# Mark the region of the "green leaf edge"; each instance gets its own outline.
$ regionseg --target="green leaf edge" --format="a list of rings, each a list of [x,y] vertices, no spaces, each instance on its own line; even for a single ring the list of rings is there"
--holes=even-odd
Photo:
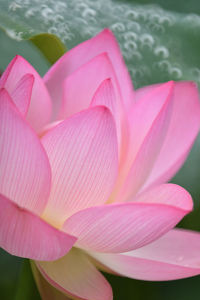
[[[23,37],[21,41],[25,40],[30,41],[33,45],[37,47],[50,64],[54,64],[67,50],[67,48],[66,47],[56,35],[43,32],[45,33],[41,33],[27,37]],[[0,26],[0,30],[2,30],[8,36],[9,36],[6,29],[4,27]]]
[[[46,33],[42,33],[30,37],[29,39],[41,52],[50,63],[50,64],[54,64],[67,50],[65,46],[57,36],[53,34]]]

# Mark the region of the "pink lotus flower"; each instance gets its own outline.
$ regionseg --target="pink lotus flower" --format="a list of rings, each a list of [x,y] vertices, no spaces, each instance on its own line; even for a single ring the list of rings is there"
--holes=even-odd
[[[193,82],[172,82],[150,86],[134,91],[127,71],[114,36],[109,30],[105,30],[94,38],[81,44],[65,54],[48,72],[42,80],[32,66],[20,56],[16,56],[9,65],[1,78],[0,85],[0,145],[1,149],[0,168],[0,246],[11,254],[33,259],[41,273],[53,286],[78,299],[97,300],[112,300],[112,290],[98,268],[134,278],[146,280],[170,280],[200,274],[200,235],[194,232],[172,228],[192,209],[192,200],[189,194],[179,186],[165,183],[176,173],[186,159],[200,127],[200,108],[197,88]]]

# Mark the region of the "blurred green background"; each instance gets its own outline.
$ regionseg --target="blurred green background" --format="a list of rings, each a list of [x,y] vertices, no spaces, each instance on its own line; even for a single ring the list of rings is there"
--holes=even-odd
[[[49,7],[57,9],[57,16],[61,16],[59,20],[67,25],[65,33],[57,32],[68,49],[85,39],[90,37],[104,27],[111,27],[118,39],[134,83],[136,87],[170,79],[179,80],[195,80],[200,86],[200,0],[183,1],[163,0],[107,1],[102,0],[96,1],[49,1]],[[0,5],[0,24],[5,30],[0,32],[0,74],[4,70],[11,59],[17,54],[24,56],[38,71],[42,76],[46,72],[50,65],[38,49],[30,41],[16,41],[19,37],[29,37],[33,34],[42,32],[57,33],[53,28],[52,21],[55,29],[59,23],[43,14],[40,23],[34,14],[37,9],[31,14],[30,9],[34,9],[34,1],[9,1],[1,0]],[[172,300],[176,299],[189,300],[200,299],[200,276],[192,278],[170,282],[146,282],[109,275],[105,275],[113,287],[114,295],[114,300],[141,300],[145,299],[154,300]],[[30,269],[28,261],[10,255],[0,249],[0,300],[40,300]],[[200,138],[199,136],[185,164],[172,181],[184,187],[192,194],[194,201],[194,212],[185,218],[178,226],[200,231]],[[67,5],[67,11],[58,14],[58,7],[54,7],[55,3]],[[28,18],[23,16],[29,12]],[[48,12],[45,5],[44,11]],[[81,25],[82,31],[78,32]],[[35,30],[31,31],[31,25]]]

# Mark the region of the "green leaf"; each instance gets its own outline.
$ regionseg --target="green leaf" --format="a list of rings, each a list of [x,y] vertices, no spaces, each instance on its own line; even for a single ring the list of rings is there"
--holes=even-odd
[[[67,50],[63,43],[60,40],[57,36],[52,34],[47,33],[43,33],[41,34],[40,34],[30,37],[30,41],[37,47],[38,47],[48,61],[52,64],[56,62]]]
[[[17,288],[18,278],[23,260],[17,257],[15,257],[9,254],[2,249],[0,247],[0,296],[1,294],[0,299],[7,300],[13,300],[16,288]]]
[[[15,40],[8,37],[4,31],[0,30],[0,73],[2,74],[11,60],[16,56],[16,54],[23,56],[27,61],[29,61],[40,74],[42,76],[46,73],[50,66],[49,61],[45,60],[41,52],[30,41],[24,40],[19,42]]]
[[[67,48],[66,47],[56,35],[48,33],[40,33],[42,34],[38,34],[28,37],[30,38],[24,38],[24,40],[28,39],[30,41],[38,48],[46,59],[51,64],[55,63],[67,50]],[[9,36],[17,41],[21,41],[21,39],[19,36],[15,35],[14,31],[7,30],[3,27],[1,25],[0,30],[2,30],[9,35]],[[19,28],[20,31],[22,27],[16,25],[16,24],[11,23],[15,28]]]
[[[22,267],[21,272],[18,283],[16,293],[14,300],[40,300],[40,297],[35,284],[31,270],[29,260],[25,259],[23,264]]]

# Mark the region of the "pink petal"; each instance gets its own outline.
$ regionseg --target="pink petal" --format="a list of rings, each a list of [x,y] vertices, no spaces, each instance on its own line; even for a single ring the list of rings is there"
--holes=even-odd
[[[166,102],[168,102],[170,97],[172,96],[172,91],[174,87],[174,82],[171,81],[166,83],[151,90],[140,99],[140,101],[134,102],[130,111],[128,115],[130,126],[131,141],[130,145],[131,161],[135,158],[146,136],[151,128],[153,123],[161,111]]]
[[[41,262],[35,263],[44,277],[49,283],[61,291],[65,293],[74,298],[84,300],[112,300],[112,290],[109,284],[103,276],[95,267],[86,255],[80,250],[73,248],[66,256],[56,261],[50,262]]]
[[[172,280],[194,276],[200,274],[200,259],[199,255],[200,249],[200,234],[196,232],[176,229],[167,233],[159,239],[148,245],[137,250],[121,254],[110,254],[90,253],[93,257],[113,271],[121,275],[141,280],[160,281]]]
[[[114,197],[115,201],[125,201],[136,194],[145,182],[151,172],[152,169],[162,147],[168,128],[172,111],[172,100],[171,95],[173,84],[174,83],[170,82],[159,88],[148,97],[135,104],[135,108],[132,115],[134,121],[131,129],[130,152],[129,152],[127,165],[125,164],[124,168],[127,168],[128,174],[125,178],[126,170],[124,172],[124,178],[120,176],[121,182],[117,182],[115,192],[117,197]],[[128,167],[134,156],[134,160],[130,169],[128,172]]]
[[[193,204],[192,198],[188,192],[180,186],[175,184],[169,183],[165,184],[163,184],[156,186],[152,188],[147,191],[141,193],[136,197],[134,198],[134,202],[149,203],[157,203],[175,206],[179,208],[182,208],[188,211],[188,212],[192,210]]]
[[[178,186],[170,184],[167,184],[143,194],[136,202],[107,205],[89,208],[76,213],[67,219],[63,227],[64,231],[78,238],[76,245],[77,246],[87,250],[102,252],[126,252],[143,246],[155,240],[175,226],[192,208],[192,200],[190,195],[185,190]]]
[[[118,148],[119,152],[120,162],[123,163],[123,160],[127,153],[126,152],[128,144],[128,124],[126,118],[125,112],[123,106],[121,102],[121,98],[118,90],[115,86],[112,79],[108,78],[108,79],[104,80],[96,91],[92,100],[91,106],[103,105],[104,106],[108,107],[112,114],[114,118],[116,126],[118,139]]]
[[[34,83],[34,76],[30,74],[26,74],[19,80],[14,90],[13,90],[11,95],[12,99],[20,112],[22,113],[22,115],[26,116],[27,112],[28,111],[31,99],[33,85]]]
[[[0,91],[0,154],[1,152],[0,161],[0,193],[13,200],[14,202],[23,207],[38,214],[42,212],[48,199],[51,183],[51,172],[49,162],[46,154],[37,136],[22,117],[20,113],[14,105],[6,90],[2,89]]]
[[[91,106],[97,106],[102,105],[108,107],[110,111],[114,117],[116,124],[119,118],[119,112],[118,113],[117,109],[119,110],[118,103],[116,103],[116,97],[115,92],[111,78],[107,78],[100,84],[98,88],[95,92],[94,96],[91,103]]]
[[[173,111],[170,124],[166,138],[158,158],[156,162],[148,180],[145,185],[145,187],[152,185],[157,184],[168,181],[172,178],[184,162],[188,154],[199,131],[200,125],[200,106],[199,99],[198,90],[195,84],[191,82],[177,82],[175,84],[173,98]]]
[[[157,84],[149,85],[145,86],[136,90],[135,89],[134,98],[134,102],[142,101],[140,100],[142,99],[155,89],[155,88],[160,87],[166,83],[155,83]]]
[[[22,57],[17,55],[11,62],[2,76],[0,83],[0,87],[5,87],[11,96],[22,77],[27,74],[32,74],[34,77],[34,81],[31,100],[30,106],[28,112],[27,118],[30,123],[37,132],[41,130],[41,128],[49,122],[51,115],[52,110],[50,97],[43,81],[40,76],[32,66]],[[26,98],[24,98],[25,103],[20,103],[23,107],[26,106]]]
[[[72,247],[76,240],[76,238],[66,234],[52,227],[48,224],[35,215],[21,208],[2,195],[0,195],[0,246],[11,254],[17,256],[24,257],[37,260],[55,260],[61,257],[67,253]]]
[[[93,58],[88,62],[80,67],[74,72],[67,77],[63,82],[63,100],[60,113],[60,118],[65,118],[70,116],[80,111],[89,107],[93,97],[100,84],[107,78],[113,78],[115,88],[119,95],[118,85],[115,73],[110,60],[106,53],[101,53],[101,54]]]
[[[117,173],[118,164],[117,145],[117,140],[115,126],[112,116],[107,108],[98,106],[87,110],[77,114],[59,124],[47,133],[42,139],[43,144],[49,157],[52,170],[52,187],[50,197],[43,217],[58,223],[60,227],[67,217],[77,211],[90,206],[105,203],[112,190]]]
[[[59,111],[59,103],[61,103],[62,95],[62,86],[64,79],[75,71],[80,67],[88,62],[93,58],[102,53],[107,53],[111,61],[116,74],[116,76],[120,86],[120,91],[125,105],[128,110],[133,100],[133,89],[130,77],[122,57],[119,47],[115,38],[111,31],[107,29],[105,29],[95,37],[79,45],[66,53],[62,58],[57,61],[54,65],[47,73],[44,78],[44,79],[54,103],[56,108],[58,105],[57,111]]]

